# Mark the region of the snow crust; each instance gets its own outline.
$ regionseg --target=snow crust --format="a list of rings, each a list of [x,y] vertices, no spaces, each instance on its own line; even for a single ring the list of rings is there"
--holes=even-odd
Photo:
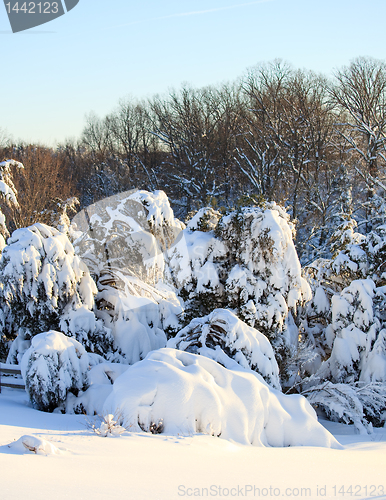
[[[124,432],[119,438],[109,439],[99,438],[86,424],[86,419],[80,415],[45,413],[33,410],[24,391],[3,388],[0,398],[0,467],[2,474],[1,492],[6,500],[41,500],[42,496],[59,500],[74,498],[102,500],[113,497],[140,500],[175,500],[181,497],[179,487],[183,484],[191,493],[216,485],[217,497],[221,497],[218,488],[236,488],[251,484],[252,490],[246,498],[253,498],[253,487],[260,488],[260,497],[272,487],[280,489],[280,497],[284,496],[287,488],[299,498],[301,488],[311,488],[307,498],[314,500],[321,499],[320,488],[326,486],[326,498],[333,498],[335,485],[362,485],[357,498],[361,500],[369,498],[367,485],[378,485],[384,476],[386,445],[385,429],[374,429],[374,435],[359,435],[353,426],[319,420],[344,445],[344,450],[315,447],[262,447],[242,445],[202,434],[190,436],[171,436]],[[31,435],[51,442],[62,451],[62,455],[39,456],[26,450],[18,452],[7,446],[24,435]],[[87,417],[98,429],[102,423],[98,417]]]
[[[296,395],[287,396],[269,387],[259,375],[253,372],[229,370],[212,360],[205,357],[173,349],[161,349],[151,353],[142,361],[131,366],[115,381],[111,395],[107,399],[104,406],[104,414],[113,414],[122,426],[131,431],[150,431],[155,428],[162,428],[164,433],[175,435],[189,435],[201,433],[217,436],[240,443],[258,446],[319,446],[340,448],[337,442],[318,422],[314,411],[305,398]]]

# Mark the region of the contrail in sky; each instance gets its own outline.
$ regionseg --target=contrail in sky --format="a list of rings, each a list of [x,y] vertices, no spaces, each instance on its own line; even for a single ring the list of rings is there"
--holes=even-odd
[[[194,11],[183,13],[178,13],[160,17],[151,20],[169,19],[167,18],[182,17],[196,15],[201,15],[203,14],[216,12],[233,9],[240,7],[242,7],[269,2],[274,0],[258,0],[256,1],[223,7],[215,8],[206,10],[198,11]]]
[[[180,17],[185,17],[205,14],[218,12],[233,9],[255,5],[275,1],[273,0],[257,0],[251,2],[216,8],[198,11],[193,11],[181,13],[177,13],[163,16],[136,21],[119,25],[111,26],[103,29],[103,30],[108,29],[117,28],[134,25],[146,22],[162,20]]]

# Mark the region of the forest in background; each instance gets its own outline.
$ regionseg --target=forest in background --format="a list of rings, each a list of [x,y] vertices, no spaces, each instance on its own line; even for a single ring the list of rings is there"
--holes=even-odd
[[[0,160],[11,158],[23,162],[25,169],[15,169],[11,176],[18,192],[19,207],[2,204],[9,231],[38,222],[52,223],[69,202],[75,208],[73,196],[79,200],[78,210],[108,196],[135,188],[153,191],[160,189],[167,193],[176,216],[182,220],[205,205],[222,211],[272,200],[285,207],[296,227],[296,247],[302,264],[308,264],[318,257],[331,256],[331,240],[337,227],[349,220],[356,221],[359,232],[365,234],[374,227],[374,218],[379,219],[384,193],[386,126],[386,67],[385,62],[368,58],[358,58],[336,72],[332,80],[309,71],[295,69],[285,62],[278,60],[256,66],[238,81],[214,87],[194,88],[187,86],[148,100],[122,99],[113,112],[104,117],[89,113],[82,135],[78,141],[61,144],[55,148],[23,143],[15,144],[4,135],[0,135]]]

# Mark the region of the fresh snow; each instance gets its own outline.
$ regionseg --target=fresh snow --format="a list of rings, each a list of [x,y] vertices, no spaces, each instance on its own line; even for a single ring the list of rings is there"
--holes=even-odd
[[[260,446],[292,446],[296,445],[311,446],[340,447],[333,437],[317,422],[316,413],[304,397],[297,395],[287,396],[267,385],[260,375],[252,371],[231,370],[204,356],[169,348],[153,351],[142,361],[130,366],[115,382],[112,387],[112,392],[104,404],[103,414],[114,414],[122,425],[127,429],[135,431],[157,429],[162,426],[162,432],[171,435],[191,435],[198,433],[213,435],[239,443]]]
[[[58,500],[73,498],[85,500],[105,500],[111,498],[126,498],[132,500],[174,500],[193,497],[193,493],[205,493],[205,488],[211,488],[219,496],[234,488],[233,493],[249,491],[243,498],[259,498],[258,494],[253,495],[253,487],[260,488],[260,497],[275,498],[274,491],[282,497],[308,498],[312,500],[354,498],[349,495],[334,495],[343,485],[347,490],[351,484],[357,499],[374,498],[385,499],[379,487],[385,485],[386,449],[386,429],[374,429],[373,435],[358,435],[352,426],[322,421],[343,446],[342,450],[317,447],[257,447],[245,445],[205,435],[197,435],[188,437],[126,432],[119,437],[100,437],[90,429],[94,418],[77,415],[43,413],[31,408],[26,393],[19,390],[3,389],[0,395],[0,448],[1,498],[9,500],[54,498]],[[24,436],[28,436],[50,443],[60,451],[59,455],[33,453],[24,448],[8,447]],[[309,488],[310,494],[301,494],[301,488]],[[96,428],[100,428],[101,420],[95,417]],[[316,493],[326,491],[325,497]]]

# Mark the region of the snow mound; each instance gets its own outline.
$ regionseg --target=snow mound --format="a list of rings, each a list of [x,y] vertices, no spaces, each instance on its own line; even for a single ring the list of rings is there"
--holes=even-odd
[[[242,443],[258,446],[319,446],[339,448],[339,444],[332,435],[319,424],[315,412],[305,398],[297,395],[287,396],[269,387],[258,374],[253,372],[228,370],[209,358],[177,350],[165,348],[150,353],[145,359],[131,366],[114,382],[112,394],[106,399],[103,414],[112,414],[122,426],[131,431],[163,432],[167,434],[191,435],[195,433],[203,433]]]
[[[202,355],[210,358],[227,368],[237,370],[240,366],[245,369],[251,369],[259,373],[267,383],[280,390],[279,370],[272,347],[268,339],[257,330],[238,319],[236,315],[229,310],[217,309],[205,317],[193,319],[189,325],[180,331],[175,338],[169,340],[168,347],[175,348],[180,350]]]
[[[30,452],[35,454],[44,455],[58,455],[62,453],[57,447],[48,441],[38,437],[29,435],[24,435],[16,441],[7,446],[17,453],[23,453]]]

